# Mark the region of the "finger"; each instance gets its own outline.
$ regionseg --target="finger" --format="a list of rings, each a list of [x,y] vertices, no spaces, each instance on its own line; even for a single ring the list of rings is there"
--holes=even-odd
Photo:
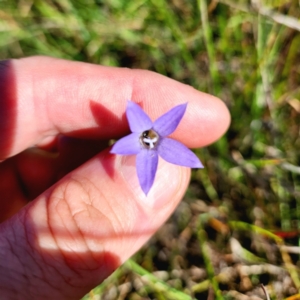
[[[117,138],[125,134],[128,130],[128,125],[124,114],[127,100],[130,99],[140,104],[153,120],[158,117],[177,104],[189,102],[187,111],[173,137],[181,141],[189,147],[199,147],[213,142],[227,129],[229,122],[229,113],[223,102],[214,97],[198,91],[190,87],[158,74],[149,71],[115,68],[43,57],[33,57],[17,60],[13,60],[0,64],[0,83],[3,96],[0,106],[1,119],[0,124],[1,134],[0,149],[0,159],[16,154],[33,145],[38,144],[60,133],[71,136],[82,138],[97,138],[102,139]]]
[[[16,216],[0,225],[0,260],[2,261],[0,269],[0,284],[1,296],[9,298],[13,294],[15,298],[45,299],[47,295],[51,295],[52,299],[78,299],[99,283],[141,247],[169,216],[182,197],[189,181],[190,172],[188,168],[180,167],[160,161],[155,182],[147,197],[141,191],[135,169],[135,156],[124,157],[112,155],[107,149],[66,176],[55,185],[28,205]]]

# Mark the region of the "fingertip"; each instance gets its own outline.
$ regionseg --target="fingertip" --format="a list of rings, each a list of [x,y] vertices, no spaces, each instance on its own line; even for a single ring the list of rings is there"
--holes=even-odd
[[[186,113],[176,131],[172,136],[185,144],[188,148],[194,148],[203,147],[212,143],[219,139],[227,130],[230,124],[231,117],[228,108],[222,100],[214,96],[196,90],[190,94],[192,94],[192,96],[187,107]]]

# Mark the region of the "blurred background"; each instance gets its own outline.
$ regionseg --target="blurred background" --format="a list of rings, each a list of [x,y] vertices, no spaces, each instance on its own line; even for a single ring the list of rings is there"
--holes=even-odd
[[[267,293],[271,299],[300,299],[300,136],[300,2],[296,0],[130,0],[0,0],[0,59],[15,58],[33,55],[47,55],[67,59],[106,65],[152,70],[193,86],[198,89],[218,96],[227,104],[232,116],[232,124],[224,137],[214,145],[196,151],[206,168],[193,173],[191,183],[183,201],[168,221],[147,245],[103,283],[88,294],[85,299],[267,299]]]

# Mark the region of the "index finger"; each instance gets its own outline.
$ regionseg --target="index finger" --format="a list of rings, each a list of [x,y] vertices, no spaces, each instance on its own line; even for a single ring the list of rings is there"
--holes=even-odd
[[[6,158],[40,142],[50,136],[55,136],[60,133],[71,136],[77,137],[107,139],[120,137],[128,132],[128,124],[124,113],[127,100],[131,100],[140,104],[149,116],[154,120],[177,104],[188,102],[187,112],[173,136],[189,147],[199,147],[211,143],[220,137],[226,130],[230,121],[229,113],[223,102],[212,96],[198,91],[189,86],[153,72],[142,70],[134,70],[102,66],[85,63],[68,61],[46,57],[31,57],[22,59],[6,61],[0,65],[0,87],[2,91],[2,98],[0,104],[0,127],[1,131],[0,158]]]

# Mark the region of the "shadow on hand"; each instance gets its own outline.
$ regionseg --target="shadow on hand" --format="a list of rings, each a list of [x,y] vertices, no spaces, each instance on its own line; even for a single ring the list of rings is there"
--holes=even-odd
[[[0,161],[4,160],[11,155],[11,152],[14,141],[16,126],[17,115],[16,90],[16,85],[14,72],[13,67],[11,60],[0,61],[0,89],[1,93],[0,108],[0,130],[1,134],[0,143]]]

